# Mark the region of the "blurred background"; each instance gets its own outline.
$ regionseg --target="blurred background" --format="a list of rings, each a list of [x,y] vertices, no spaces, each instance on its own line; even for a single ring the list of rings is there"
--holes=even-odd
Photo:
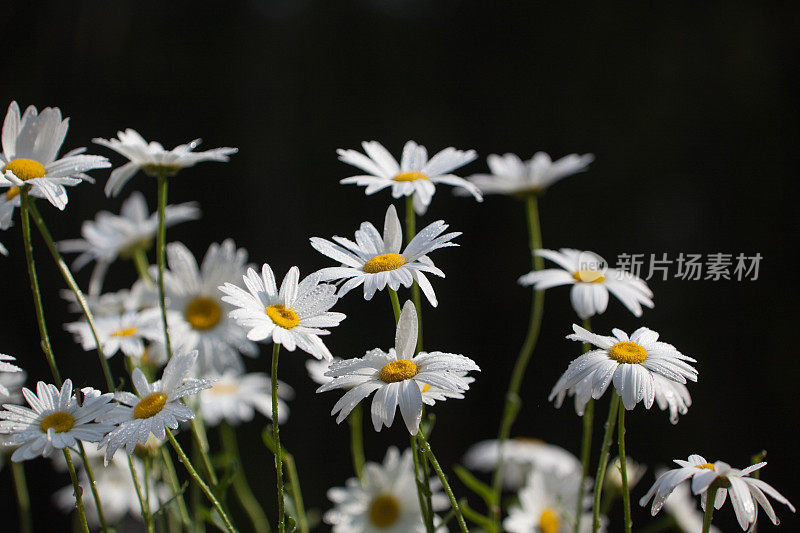
[[[700,382],[689,386],[695,404],[675,427],[664,412],[637,407],[628,417],[628,454],[651,468],[632,496],[637,500],[652,483],[654,467],[695,452],[742,467],[762,448],[769,452],[761,477],[799,504],[796,429],[798,417],[797,288],[798,54],[798,5],[791,3],[738,3],[605,5],[413,0],[164,2],[6,1],[0,5],[1,105],[58,106],[72,121],[63,152],[82,145],[120,165],[124,159],[90,142],[129,127],[170,147],[202,136],[204,148],[235,145],[240,150],[228,164],[204,164],[183,172],[170,184],[170,203],[198,200],[204,218],[169,229],[168,240],[181,240],[200,258],[210,244],[232,236],[257,265],[268,261],[280,277],[293,264],[306,274],[332,263],[309,246],[308,237],[350,236],[363,220],[380,225],[391,198],[386,191],[367,198],[361,188],[337,184],[355,170],[337,161],[336,148],[358,148],[362,140],[378,140],[397,156],[408,138],[425,145],[431,153],[449,146],[477,150],[481,157],[458,175],[485,172],[485,155],[512,151],[527,159],[541,149],[557,158],[573,152],[597,155],[589,171],[557,183],[540,201],[545,248],[571,247],[597,251],[613,264],[618,254],[740,253],[763,256],[757,281],[692,281],[652,278],[656,307],[637,320],[616,300],[592,323],[598,332],[647,326],[699,362]],[[456,464],[470,443],[496,436],[505,388],[527,326],[530,292],[515,283],[530,268],[523,204],[504,197],[489,197],[481,204],[440,187],[419,227],[441,218],[462,234],[459,247],[440,251],[434,259],[448,278],[433,280],[440,307],[424,309],[426,348],[466,354],[483,368],[466,399],[437,404],[433,445],[443,465]],[[328,413],[341,393],[317,394],[305,371],[306,353],[282,356],[280,376],[298,391],[281,439],[297,458],[307,507],[328,509],[325,491],[351,477],[347,426],[338,427]],[[563,287],[548,291],[541,338],[522,391],[523,405],[513,435],[542,438],[578,453],[581,423],[570,404],[557,411],[545,397],[580,347],[564,338],[577,320]],[[18,224],[0,235],[11,255],[0,258],[3,300],[0,324],[0,352],[12,354],[29,373],[28,385],[50,377],[40,351]],[[356,289],[336,306],[349,317],[325,341],[334,354],[347,358],[392,345],[394,329],[389,301],[383,292],[367,303]],[[75,319],[57,293],[63,282],[37,236],[35,244],[54,349],[63,373],[81,385],[103,385],[95,354],[82,350],[60,326]],[[72,187],[64,213],[41,201],[40,207],[57,240],[79,237],[81,222],[103,209],[115,212],[133,190],[142,190],[155,210],[155,181],[139,173],[114,200],[101,192],[109,171],[92,172],[98,183]],[[62,515],[49,504],[52,491],[69,483],[46,459],[27,462],[37,529],[50,532]],[[258,441],[264,419],[260,416],[239,434],[254,488],[274,517],[272,457]],[[407,446],[407,431],[398,423],[378,434],[366,428],[368,459],[382,460],[386,445]],[[109,274],[106,289],[126,288],[136,277],[132,264],[116,263]],[[6,520],[16,515],[10,475],[5,467],[0,474]],[[737,530],[730,506],[714,516],[723,531]],[[246,361],[250,371],[268,371],[267,346],[260,358]],[[795,530],[799,521],[780,505],[785,531]],[[634,522],[642,527],[650,516],[636,504]],[[78,273],[85,288],[90,270]],[[758,531],[772,529],[764,518]]]

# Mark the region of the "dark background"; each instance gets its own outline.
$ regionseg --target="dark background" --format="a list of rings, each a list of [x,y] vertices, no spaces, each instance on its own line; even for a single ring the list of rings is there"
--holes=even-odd
[[[649,326],[698,362],[700,382],[689,387],[695,404],[674,428],[663,412],[637,407],[628,417],[628,455],[652,466],[695,453],[743,467],[761,447],[770,452],[762,476],[795,503],[800,502],[794,431],[798,424],[796,266],[798,130],[797,5],[789,2],[596,5],[400,0],[252,2],[4,2],[0,8],[1,107],[15,98],[21,105],[58,106],[72,120],[65,151],[130,126],[169,147],[203,136],[205,148],[236,145],[241,151],[227,164],[205,164],[181,173],[171,184],[170,202],[200,201],[205,218],[170,229],[169,240],[182,240],[200,257],[209,244],[233,236],[257,264],[268,261],[280,276],[293,264],[305,274],[332,263],[307,245],[309,236],[351,235],[363,219],[380,225],[390,198],[386,192],[365,198],[362,188],[337,184],[355,170],[337,161],[334,150],[376,138],[397,155],[408,138],[425,144],[432,153],[448,146],[477,149],[481,157],[461,174],[483,172],[488,153],[596,153],[590,172],[560,182],[541,201],[545,246],[596,250],[612,262],[618,253],[761,253],[764,258],[757,282],[650,280],[657,306],[637,320],[616,301],[593,323],[599,332]],[[425,310],[425,346],[472,356],[483,369],[465,400],[438,404],[433,445],[445,466],[455,463],[471,443],[495,435],[509,374],[526,328],[529,292],[514,283],[529,267],[523,207],[509,198],[490,197],[481,205],[441,187],[420,227],[441,217],[463,234],[457,248],[437,252],[434,259],[449,277],[433,281],[441,306]],[[280,376],[299,391],[281,439],[297,457],[307,506],[328,509],[324,491],[351,476],[346,425],[338,428],[328,412],[340,393],[317,395],[304,370],[305,353],[283,356]],[[577,452],[580,424],[570,405],[559,411],[545,400],[550,388],[580,347],[564,338],[575,319],[565,287],[548,291],[542,336],[522,394],[525,402],[513,434],[543,438]],[[0,259],[3,299],[0,352],[15,355],[30,374],[29,384],[49,377],[40,351],[17,225],[0,236],[11,256]],[[390,305],[384,293],[365,303],[357,289],[336,306],[349,316],[325,341],[334,354],[349,358],[393,343]],[[71,318],[57,294],[63,283],[38,238],[35,244],[55,352],[63,373],[82,385],[103,383],[93,352],[83,352],[60,327]],[[116,200],[102,194],[108,171],[97,171],[98,184],[73,187],[66,212],[40,206],[57,239],[78,237],[81,222],[102,208],[114,211],[138,187],[155,207],[155,182],[139,173]],[[263,419],[245,426],[241,438],[255,488],[273,517],[272,458],[257,442]],[[48,513],[66,525],[49,504],[51,491],[69,482],[45,460],[27,462],[37,526],[44,531]],[[408,444],[402,423],[386,431],[366,431],[368,458],[380,461],[388,444]],[[136,275],[131,265],[118,263],[106,287],[125,287]],[[10,476],[4,468],[0,478],[8,520],[15,521]],[[738,529],[729,503],[714,521],[725,531]],[[797,519],[778,504],[787,531],[797,527]],[[122,165],[123,159],[96,145],[89,150]],[[636,500],[652,481],[652,469],[632,494]],[[635,522],[643,526],[649,514],[635,505]],[[248,368],[264,371],[268,364],[264,354]],[[78,276],[85,287],[89,269]]]

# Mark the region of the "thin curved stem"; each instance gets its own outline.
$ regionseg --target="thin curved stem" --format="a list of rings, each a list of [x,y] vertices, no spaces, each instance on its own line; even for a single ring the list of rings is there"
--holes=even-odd
[[[78,512],[79,521],[82,529],[85,533],[89,533],[89,529],[86,517],[82,496],[82,489],[80,486],[75,468],[68,448],[62,448],[74,490],[74,494],[76,501],[76,505]]]
[[[282,451],[283,462],[285,465],[289,479],[291,493],[294,503],[295,511],[297,515],[297,529],[302,533],[309,533],[309,528],[308,521],[306,516],[300,483],[293,455],[284,449]]]
[[[618,449],[620,464],[620,469],[622,481],[622,491],[624,514],[624,521],[625,533],[631,533],[632,523],[631,517],[630,496],[627,474],[626,456],[625,447],[625,412],[626,410],[624,406],[620,406],[618,417]]]
[[[32,517],[30,503],[30,498],[28,490],[23,462],[12,462],[11,464],[17,502],[19,526],[19,533],[30,533],[33,531],[32,524]]]
[[[166,434],[170,443],[177,454],[180,461],[184,466],[192,479],[200,488],[220,516],[227,530],[231,533],[235,533],[236,530],[227,514],[221,504],[207,484],[202,479],[181,447],[170,430],[166,429]]]
[[[619,395],[613,392],[610,402],[609,413],[605,426],[605,432],[601,447],[600,458],[595,479],[594,490],[593,517],[593,533],[597,533],[600,527],[600,503],[604,478],[607,467],[614,426],[616,421],[620,400]]]
[[[184,528],[189,532],[191,529],[191,520],[177,475],[172,459],[166,447],[161,446],[160,449],[167,480],[171,488],[174,497],[177,503],[179,515]]]
[[[82,441],[78,441],[78,447],[83,463],[83,467],[88,479],[91,492],[94,499],[96,509],[98,513],[98,519],[103,532],[108,532],[108,527],[97,487],[93,469],[86,454],[84,445]]]
[[[173,354],[172,351],[167,318],[167,312],[164,285],[164,275],[166,259],[165,247],[166,243],[166,229],[165,216],[167,203],[168,189],[168,178],[162,174],[157,177],[158,183],[158,217],[157,254],[158,277],[157,281],[159,296],[159,302],[161,311],[167,357],[171,358]]]
[[[153,533],[153,528],[152,517],[149,506],[142,490],[141,486],[133,460],[132,456],[128,455],[128,460],[129,468],[134,485],[135,491],[139,500],[143,519],[145,523],[145,528],[148,533]],[[144,483],[148,483],[147,477]]]
[[[710,486],[707,491],[706,503],[703,520],[702,533],[709,533],[713,517],[715,506],[714,506],[718,489],[721,486],[718,477]]]
[[[427,533],[433,533],[433,529],[428,525],[432,520],[431,511],[426,502],[424,487],[425,487],[422,480],[422,475],[420,467],[419,446],[416,435],[410,435],[410,444],[414,466],[415,482],[420,510],[425,524]]]
[[[280,344],[276,343],[273,346],[271,371],[272,403],[272,415],[273,437],[276,448],[274,455],[275,459],[278,514],[278,529],[279,533],[284,533],[285,529],[284,483],[282,462],[283,456],[279,435],[278,390],[278,362],[279,358]]]
[[[581,463],[582,466],[580,483],[578,487],[578,496],[576,499],[575,522],[574,532],[579,533],[583,514],[583,498],[585,482],[588,476],[589,466],[591,455],[591,447],[594,424],[594,407],[595,403],[593,398],[590,398],[584,407],[584,412],[582,416],[582,430]],[[587,331],[591,331],[591,318],[583,319],[583,326]],[[584,343],[582,349],[583,353],[587,353],[591,347],[590,343]]]
[[[544,291],[534,289],[531,305],[530,320],[526,336],[512,372],[498,434],[498,460],[492,479],[492,499],[491,516],[497,530],[501,529],[500,520],[501,516],[500,499],[503,477],[504,443],[509,438],[511,429],[521,406],[519,392],[529,363],[537,343],[541,327],[544,305]],[[526,210],[530,249],[533,270],[541,270],[544,265],[543,258],[534,255],[534,251],[542,247],[541,230],[538,207],[538,198],[534,195],[529,195],[526,199]]]
[[[147,252],[145,248],[140,246],[135,249],[132,256],[133,261],[139,276],[148,285],[152,287],[155,283],[148,270],[149,268],[149,261],[147,257]]]
[[[354,471],[356,475],[359,479],[363,479],[363,469],[365,461],[364,445],[363,440],[363,409],[359,402],[353,409],[347,419],[350,429],[350,433],[351,453]]]
[[[396,323],[398,322],[401,313],[401,309],[397,292],[392,289],[387,288],[391,302],[394,314],[395,322]]]
[[[418,431],[417,437],[428,459],[436,472],[449,499],[452,507],[456,515],[456,518],[462,533],[468,533],[468,529],[460,507],[449,484],[446,477],[422,431]]]
[[[248,482],[240,454],[235,432],[233,427],[223,420],[218,429],[223,449],[227,456],[236,462],[237,470],[232,479],[232,485],[235,494],[250,520],[256,533],[269,533],[271,528],[263,509],[254,494]]]

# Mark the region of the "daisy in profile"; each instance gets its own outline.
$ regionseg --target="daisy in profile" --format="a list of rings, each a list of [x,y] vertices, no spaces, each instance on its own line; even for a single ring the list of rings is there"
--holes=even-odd
[[[228,162],[230,156],[239,150],[235,148],[223,147],[201,152],[192,151],[200,144],[201,140],[196,139],[187,144],[180,145],[170,150],[164,149],[162,145],[156,142],[147,143],[139,133],[130,128],[119,132],[117,138],[108,139],[96,138],[92,140],[96,143],[105,146],[128,158],[129,162],[113,171],[105,187],[106,196],[117,196],[123,187],[139,169],[152,177],[165,176],[170,177],[176,175],[181,169],[193,166],[199,162],[208,161]]]
[[[589,164],[594,161],[594,154],[577,155],[573,153],[554,161],[544,152],[537,152],[530,160],[524,161],[518,156],[509,152],[502,156],[494,154],[487,156],[487,163],[490,170],[490,174],[475,174],[466,179],[481,190],[482,194],[497,194],[519,196],[542,193],[554,183],[568,176],[587,170]]]
[[[575,529],[575,512],[578,504],[577,499],[579,493],[580,475],[556,476],[551,473],[533,470],[528,477],[525,485],[519,492],[519,503],[510,507],[508,516],[503,522],[503,529],[510,533],[572,533]],[[584,509],[579,533],[592,532],[592,521],[591,508]],[[602,517],[600,531],[605,531],[606,518]]]
[[[425,213],[435,192],[437,184],[445,184],[461,188],[474,196],[479,201],[483,200],[478,188],[466,180],[450,173],[478,158],[474,150],[462,151],[449,147],[438,153],[429,160],[426,148],[412,141],[408,141],[404,147],[400,164],[379,142],[366,140],[362,145],[366,155],[354,150],[338,150],[339,159],[364,171],[367,175],[357,175],[340,180],[341,184],[354,184],[366,187],[365,194],[370,195],[391,186],[393,198],[413,195],[413,206],[417,214],[421,215]]]
[[[703,518],[703,514],[702,510],[698,505],[697,500],[693,497],[687,484],[678,484],[664,502],[663,505],[664,510],[673,518],[678,530],[684,533],[702,532]],[[721,533],[717,527],[711,525],[708,533]],[[655,474],[659,477],[668,471],[664,468],[660,468]]]
[[[469,384],[463,376],[464,372],[480,370],[474,361],[462,355],[439,352],[420,352],[414,356],[418,332],[418,319],[415,307],[411,301],[407,301],[404,306],[396,330],[395,347],[386,352],[378,348],[369,351],[364,357],[345,360],[332,365],[326,375],[335,379],[318,388],[317,393],[337,389],[349,389],[334,406],[331,415],[338,413],[337,423],[341,423],[358,403],[375,391],[371,412],[375,431],[380,431],[382,426],[391,427],[398,405],[407,428],[411,435],[417,435],[423,409],[423,400],[421,390],[426,383],[447,393],[462,393],[469,388]]]
[[[22,369],[8,361],[15,361],[16,359],[12,356],[4,354],[0,354],[0,374],[5,380],[5,375],[8,373],[22,373]],[[4,384],[0,381],[0,395],[9,396],[9,391]]]
[[[364,298],[369,301],[376,292],[387,287],[397,291],[401,285],[409,288],[415,280],[432,306],[436,307],[438,303],[432,285],[423,272],[443,277],[444,273],[433,265],[427,254],[437,249],[457,245],[451,242],[460,232],[443,233],[449,226],[442,221],[437,221],[424,228],[412,239],[401,253],[402,229],[394,206],[390,204],[385,216],[383,237],[369,221],[362,223],[360,229],[355,232],[355,242],[342,237],[333,237],[334,243],[316,236],[310,239],[311,245],[319,252],[341,263],[341,267],[327,267],[318,272],[322,281],[341,279],[346,279],[339,291],[340,297],[360,285],[364,285]]]
[[[651,309],[654,305],[652,300],[653,294],[644,281],[627,271],[607,268],[605,260],[592,252],[563,248],[558,251],[543,249],[535,250],[535,254],[556,263],[560,268],[536,270],[520,277],[518,281],[523,286],[533,285],[536,290],[543,290],[562,285],[573,285],[570,294],[572,306],[581,319],[586,319],[606,311],[610,292],[618,299],[637,317],[642,316],[642,305]]]
[[[80,253],[71,266],[76,271],[94,260],[95,265],[90,284],[94,288],[93,294],[99,292],[108,266],[118,258],[132,259],[137,250],[145,251],[150,248],[158,230],[158,213],[150,214],[144,196],[138,191],[132,194],[122,205],[119,216],[104,210],[97,214],[94,221],[88,220],[83,222],[81,229],[82,238],[65,240],[58,243],[59,250],[66,253]],[[183,204],[167,206],[165,212],[165,223],[168,227],[183,222],[200,218],[200,211],[195,201]]]
[[[199,414],[209,426],[216,426],[223,420],[234,426],[252,420],[256,411],[271,419],[272,415],[271,394],[271,379],[263,373],[252,373],[241,375],[229,370],[223,374],[214,378],[211,387],[199,392]],[[279,381],[278,385],[279,423],[284,423],[288,417],[289,409],[285,401],[294,398],[294,390],[287,384]]]
[[[247,329],[247,338],[254,341],[270,340],[293,352],[297,347],[318,359],[331,360],[333,356],[319,336],[329,334],[325,328],[338,326],[345,317],[342,313],[328,311],[338,301],[335,286],[319,283],[321,277],[314,273],[299,282],[299,270],[296,266],[291,268],[283,279],[279,290],[272,270],[268,264],[263,264],[260,277],[251,267],[243,278],[247,291],[229,282],[218,288],[227,295],[221,299],[237,308],[230,312],[230,316]]]
[[[517,489],[524,484],[530,472],[535,471],[561,478],[577,475],[581,474],[582,468],[580,460],[567,450],[561,447],[535,438],[518,437],[503,441],[503,485],[509,489]],[[500,449],[499,440],[485,440],[472,445],[467,451],[463,460],[466,467],[473,471],[484,472],[493,472],[497,465]]]
[[[330,488],[327,494],[334,507],[325,513],[323,518],[326,523],[332,526],[333,533],[424,533],[425,527],[418,502],[411,450],[407,449],[401,455],[396,447],[389,447],[382,464],[367,462],[364,466],[364,477],[363,481],[355,477],[348,479],[345,487]],[[433,511],[439,511],[447,508],[449,502],[437,483],[431,483]]]
[[[648,410],[656,398],[656,389],[664,385],[653,377],[658,374],[672,381],[684,384],[688,381],[697,381],[697,370],[689,364],[697,361],[682,354],[672,345],[658,341],[659,335],[654,331],[644,327],[638,329],[629,336],[619,329],[612,330],[613,337],[595,334],[573,324],[574,334],[568,335],[568,339],[593,345],[597,347],[573,360],[552,391],[549,397],[550,402],[564,391],[579,384],[585,378],[590,377],[590,381],[584,386],[590,387],[593,399],[599,399],[612,382],[626,409],[631,410],[641,401]]]
[[[69,199],[64,186],[73,186],[85,181],[93,181],[86,173],[90,170],[112,166],[104,156],[82,155],[86,148],[77,148],[58,159],[58,155],[67,132],[69,119],[62,119],[60,108],[45,108],[40,114],[34,106],[29,106],[21,117],[19,107],[15,101],[10,104],[2,129],[2,153],[0,157],[0,187],[8,188],[5,201],[13,200],[18,194],[21,186],[29,186],[31,196],[44,198],[60,210],[64,209]],[[15,205],[6,206],[4,212],[18,205],[18,199]],[[6,212],[5,219],[7,224],[10,217]]]
[[[200,375],[225,372],[229,368],[240,373],[243,369],[240,353],[254,358],[258,353],[257,345],[247,338],[246,330],[228,315],[236,308],[226,302],[218,289],[220,285],[237,281],[244,275],[248,256],[246,250],[237,247],[232,239],[227,239],[221,244],[211,243],[200,266],[186,246],[181,243],[169,243],[166,250],[168,269],[164,273],[164,286],[169,308],[175,312],[183,323],[179,337],[176,333],[176,342],[183,344],[186,350],[198,349],[198,363],[195,371]],[[154,267],[154,279],[158,272]]]
[[[124,447],[128,455],[133,453],[137,444],[145,445],[151,433],[158,439],[162,441],[166,439],[166,428],[176,429],[179,423],[194,419],[194,412],[180,400],[212,386],[210,380],[189,378],[197,357],[197,352],[176,353],[169,361],[164,369],[161,380],[149,383],[140,368],[135,368],[131,375],[136,394],[128,392],[118,392],[114,394],[114,399],[121,404],[101,420],[118,426],[103,438],[98,448],[106,448],[105,455],[106,461],[111,460],[118,449]]]
[[[157,310],[152,309],[141,312],[129,312],[119,315],[98,316],[94,319],[95,329],[101,344],[105,357],[109,358],[118,352],[122,352],[126,357],[141,358],[145,351],[145,342],[149,343],[163,341],[164,336],[161,321],[161,315]],[[95,350],[97,345],[91,329],[87,321],[81,320],[76,322],[64,324],[64,328],[74,335],[76,342],[80,343],[85,351]],[[171,313],[168,317],[170,326],[178,326],[177,317]]]
[[[82,389],[83,401],[79,402],[73,391],[71,380],[66,379],[60,389],[54,385],[38,382],[36,394],[25,387],[22,392],[30,408],[11,404],[6,404],[0,414],[0,432],[9,436],[5,444],[9,446],[19,445],[12,455],[12,461],[17,462],[33,459],[38,456],[49,457],[55,450],[76,446],[78,440],[89,442],[98,442],[113,428],[113,424],[99,420],[116,408],[111,401],[113,397],[112,393],[103,394],[91,388]]]
[[[775,489],[764,481],[749,476],[763,467],[768,463],[762,462],[750,466],[742,470],[736,469],[723,461],[708,462],[700,455],[690,455],[686,461],[673,460],[680,468],[669,470],[662,474],[647,493],[641,499],[639,503],[644,507],[652,497],[651,515],[656,515],[675,488],[686,480],[691,479],[691,490],[694,495],[702,495],[701,503],[705,507],[709,489],[716,480],[719,485],[714,502],[715,509],[721,509],[729,494],[739,525],[746,531],[757,522],[759,505],[763,509],[773,524],[778,525],[779,521],[766,495],[787,506],[794,513],[796,508]]]
[[[330,360],[320,359],[321,360],[313,359],[308,359],[305,364],[306,369],[311,380],[320,385],[330,382],[333,378],[326,376],[325,373],[329,370],[331,365],[342,360],[340,357],[334,357]]]

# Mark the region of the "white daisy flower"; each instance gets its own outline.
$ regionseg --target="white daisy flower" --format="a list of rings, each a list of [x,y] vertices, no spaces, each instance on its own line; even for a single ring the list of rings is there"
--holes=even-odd
[[[86,301],[94,317],[123,314],[129,312],[140,311],[158,307],[157,288],[138,278],[130,289],[122,289],[118,291],[99,294],[85,294]],[[67,302],[70,311],[82,314],[82,310],[73,291],[65,289],[59,292],[60,296]]]
[[[187,350],[198,349],[198,365],[195,370],[200,375],[223,372],[228,369],[233,369],[240,373],[243,369],[240,352],[252,358],[258,355],[257,345],[247,338],[246,330],[228,315],[236,308],[227,303],[218,290],[218,286],[241,279],[244,274],[247,261],[247,251],[237,247],[232,239],[227,239],[221,244],[212,243],[209,247],[200,266],[186,246],[181,243],[169,243],[166,250],[168,269],[164,273],[164,286],[169,308],[177,312],[184,323],[180,337],[176,334],[176,342],[182,343]],[[152,272],[157,276],[157,269]]]
[[[464,393],[432,386],[430,384],[420,382],[422,398],[423,402],[427,405],[434,406],[436,401],[444,401],[447,399],[464,399]],[[476,380],[467,374],[467,372],[454,372],[458,377],[463,378],[464,381],[468,386]]]
[[[138,132],[130,128],[118,133],[118,138],[109,139],[95,138],[93,142],[107,147],[117,152],[131,161],[113,171],[105,187],[106,196],[116,196],[131,177],[140,169],[149,176],[155,177],[159,175],[174,176],[183,168],[190,167],[200,162],[207,161],[227,162],[230,156],[238,151],[238,148],[224,147],[201,152],[192,152],[200,143],[201,139],[196,139],[187,144],[180,145],[170,150],[164,149],[162,145],[156,142],[147,143]]]
[[[610,292],[618,299],[637,317],[642,316],[642,306],[653,308],[652,292],[643,280],[629,272],[622,270],[606,268],[605,260],[592,252],[563,248],[558,251],[543,249],[535,250],[535,254],[555,262],[561,268],[533,271],[520,277],[518,281],[524,286],[533,285],[536,290],[543,290],[557,286],[569,284],[573,285],[570,294],[572,306],[581,319],[586,319],[597,314],[602,314],[606,310]]]
[[[639,328],[629,336],[619,329],[612,329],[613,337],[597,335],[576,325],[572,325],[575,333],[566,337],[571,340],[592,344],[598,348],[582,355],[571,362],[568,368],[555,385],[549,397],[551,401],[568,389],[577,385],[589,376],[593,399],[599,399],[612,382],[626,409],[631,410],[642,400],[648,410],[655,400],[657,388],[663,388],[663,382],[652,377],[657,373],[670,380],[683,384],[688,380],[697,382],[697,370],[689,364],[697,361],[682,354],[672,345],[658,341],[658,333],[645,327]]]
[[[464,189],[471,194],[480,202],[483,198],[478,188],[466,180],[452,174],[452,171],[476,159],[478,154],[473,150],[461,151],[449,146],[428,160],[426,148],[410,140],[405,144],[400,165],[396,160],[381,144],[375,141],[361,143],[366,155],[354,150],[337,150],[340,160],[365,171],[368,175],[357,175],[340,180],[342,184],[354,184],[366,187],[365,194],[370,195],[388,187],[392,187],[392,196],[396,198],[413,195],[414,210],[421,215],[425,213],[432,199],[437,184],[446,184]]]
[[[518,437],[505,440],[503,444],[503,486],[508,489],[517,489],[524,484],[530,472],[535,471],[561,478],[582,474],[582,468],[580,460],[567,450],[559,446],[533,438]],[[500,448],[498,440],[485,440],[472,445],[467,451],[463,460],[466,467],[472,471],[487,472],[493,472],[497,465]]]
[[[265,263],[260,276],[251,267],[243,278],[247,291],[227,282],[218,288],[227,295],[221,299],[238,308],[230,312],[230,317],[249,330],[246,337],[254,341],[269,340],[291,351],[298,347],[318,359],[331,360],[333,356],[319,337],[330,333],[325,328],[337,326],[346,316],[341,313],[328,311],[338,300],[334,286],[320,283],[319,275],[313,274],[299,281],[299,269],[293,266],[285,276],[279,291],[271,267]]]
[[[491,174],[476,174],[466,179],[480,189],[481,193],[488,194],[519,195],[534,194],[539,194],[556,182],[568,176],[587,170],[590,163],[594,161],[594,154],[570,154],[553,162],[546,152],[537,152],[530,160],[524,161],[515,154],[507,153],[502,156],[494,154],[487,156],[487,162]]]
[[[198,409],[201,416],[208,425],[216,426],[223,420],[234,426],[252,420],[256,411],[271,419],[272,415],[271,392],[271,379],[263,373],[252,373],[240,375],[230,370],[215,378],[211,387],[200,392]],[[284,423],[288,417],[289,408],[285,401],[294,398],[294,390],[287,384],[279,380],[278,385],[279,423]]]
[[[343,388],[348,390],[333,407],[331,415],[338,413],[337,423],[341,423],[358,403],[373,392],[377,391],[373,399],[371,413],[375,431],[380,431],[383,425],[391,427],[398,405],[407,428],[412,435],[417,435],[423,409],[422,389],[426,383],[448,393],[462,393],[470,386],[461,373],[480,369],[472,360],[462,355],[439,352],[420,352],[414,356],[418,332],[418,320],[416,310],[412,302],[406,301],[396,328],[395,347],[386,352],[378,348],[369,351],[364,357],[344,360],[331,366],[326,375],[335,379],[318,388],[317,392]]]
[[[104,355],[108,358],[121,351],[127,357],[141,358],[145,351],[145,343],[163,341],[164,336],[162,326],[160,312],[154,309],[141,312],[133,311],[118,315],[110,315],[95,317],[95,329],[101,344]],[[76,342],[80,343],[83,349],[87,351],[95,350],[97,345],[91,329],[87,321],[83,320],[65,324],[63,328],[74,335]],[[171,327],[178,327],[177,316],[171,314],[168,318]]]
[[[503,522],[503,529],[510,533],[570,533],[574,532],[575,517],[580,481],[580,475],[559,476],[536,470],[529,475],[525,485],[519,492],[519,503],[511,506],[508,515]],[[581,518],[580,533],[592,532],[592,522],[591,507],[588,508]],[[603,517],[599,531],[605,531],[605,518]]]
[[[688,485],[684,484],[680,484],[675,486],[672,492],[662,505],[664,509],[674,520],[678,530],[684,533],[700,533],[702,530],[703,518],[703,512],[699,507],[697,501],[692,495]],[[659,477],[668,471],[664,468],[660,468],[655,474]],[[717,527],[711,525],[710,529],[710,533],[721,533]]]
[[[608,464],[604,479],[604,488],[619,491],[623,490],[622,484],[621,463],[619,457],[613,457]],[[626,456],[626,470],[628,486],[630,491],[640,481],[647,469],[646,465],[641,464]]]
[[[309,359],[306,361],[305,366],[310,378],[319,385],[322,385],[332,381],[333,378],[326,376],[325,373],[329,370],[331,365],[342,360],[340,357],[334,357],[330,360],[322,359],[319,360],[315,359]]]
[[[119,257],[130,259],[137,249],[149,249],[158,231],[158,213],[150,214],[144,196],[138,191],[132,194],[122,205],[119,216],[104,210],[96,214],[95,221],[84,221],[80,232],[83,238],[60,241],[57,245],[61,251],[67,253],[81,253],[73,262],[72,267],[76,272],[91,261],[96,261],[90,285],[96,287],[94,293],[98,292],[109,265]],[[165,225],[170,226],[183,222],[200,218],[200,211],[195,202],[167,206],[165,213]]]
[[[680,468],[669,470],[658,478],[647,494],[640,499],[640,505],[645,506],[652,497],[651,515],[655,516],[675,488],[691,477],[691,490],[696,495],[702,495],[701,504],[705,508],[708,488],[720,477],[722,485],[717,491],[714,503],[715,510],[721,508],[729,493],[739,525],[746,531],[758,520],[758,506],[764,509],[773,524],[778,525],[779,521],[766,495],[787,506],[794,513],[796,508],[773,487],[761,480],[750,477],[751,473],[765,466],[766,462],[757,463],[742,470],[733,468],[727,463],[720,461],[709,463],[700,455],[690,455],[687,461],[673,460]]]
[[[4,380],[7,373],[23,373],[22,369],[11,363],[8,362],[17,360],[12,356],[4,354],[0,354],[0,375]],[[5,396],[11,395],[9,391],[4,384],[0,381],[0,395]]]
[[[34,106],[29,106],[21,118],[18,105],[15,101],[10,104],[3,126],[2,135],[3,152],[0,156],[0,164],[3,174],[0,178],[0,187],[8,188],[5,199],[12,205],[5,205],[5,212],[18,204],[9,202],[17,196],[22,185],[29,186],[31,195],[44,198],[60,210],[64,209],[68,201],[65,186],[73,186],[85,181],[94,181],[85,173],[93,169],[110,167],[108,160],[103,156],[82,155],[86,148],[74,149],[58,159],[58,154],[67,132],[69,119],[62,119],[60,108],[45,108],[40,114]],[[3,218],[9,223],[7,212]]]
[[[180,400],[185,397],[194,394],[211,386],[211,380],[187,378],[191,373],[197,357],[197,351],[185,353],[177,353],[170,359],[165,368],[161,379],[149,384],[143,372],[138,368],[134,369],[131,376],[137,394],[126,392],[116,392],[113,397],[123,405],[117,405],[116,409],[104,417],[103,421],[118,425],[115,429],[106,435],[98,447],[106,447],[105,457],[108,462],[119,448],[124,447],[128,455],[133,453],[137,444],[145,445],[151,433],[158,439],[162,441],[166,439],[166,427],[176,429],[179,423],[193,419],[195,415],[191,409]]]
[[[66,379],[60,389],[54,385],[38,382],[36,395],[29,389],[23,388],[22,392],[30,408],[9,404],[4,404],[4,410],[0,411],[0,433],[8,434],[7,445],[20,445],[14,452],[11,459],[15,462],[25,461],[41,455],[46,457],[52,454],[55,450],[75,446],[78,440],[89,442],[98,442],[113,428],[113,424],[97,421],[115,409],[114,404],[110,403],[113,397],[112,393],[103,394],[91,388],[83,388],[83,403],[79,402],[73,391],[71,380]]]
[[[426,530],[420,510],[414,474],[411,450],[406,449],[401,456],[396,447],[389,447],[382,464],[367,462],[364,466],[364,481],[355,477],[348,479],[345,487],[333,487],[326,493],[335,506],[324,514],[324,521],[332,526],[333,533],[421,533]],[[448,501],[440,489],[440,485],[432,483],[432,503],[435,511],[447,509]]]
[[[398,290],[400,286],[410,287],[415,280],[432,306],[436,307],[438,303],[432,286],[423,272],[427,272],[443,278],[445,274],[425,255],[436,249],[458,245],[449,241],[462,234],[458,231],[441,235],[449,226],[442,221],[437,221],[427,226],[414,237],[401,253],[402,231],[394,206],[390,205],[385,214],[383,237],[370,222],[364,222],[355,233],[355,242],[342,237],[333,236],[334,243],[316,236],[310,239],[311,245],[319,252],[343,264],[339,267],[327,267],[318,272],[322,280],[347,279],[338,292],[340,297],[363,283],[365,300],[370,300],[376,291],[384,289],[387,285],[393,290]]]

